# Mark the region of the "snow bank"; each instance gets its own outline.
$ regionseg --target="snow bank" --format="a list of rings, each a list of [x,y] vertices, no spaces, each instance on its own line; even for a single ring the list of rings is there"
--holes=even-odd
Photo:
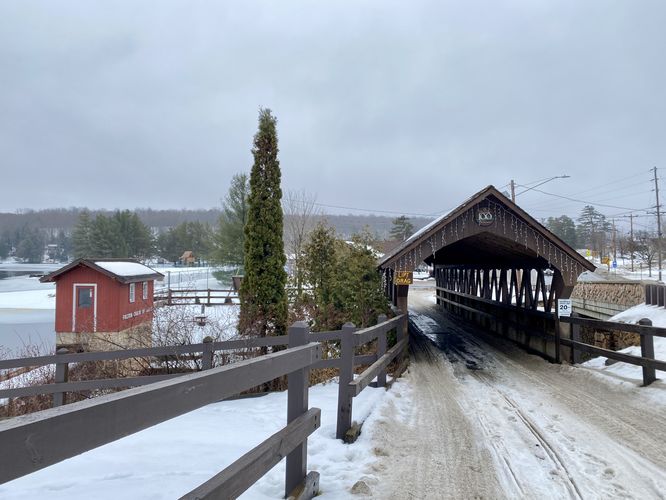
[[[606,366],[607,357],[596,357],[582,364],[581,366],[592,369],[615,378],[619,383],[626,382],[633,382],[642,384],[642,367],[622,362],[616,362]],[[640,319],[649,318],[656,327],[666,328],[666,308],[648,305],[642,303],[612,317],[609,321],[613,321],[636,325]],[[660,337],[654,337],[655,359],[666,361],[666,338]],[[666,395],[663,390],[665,384],[658,381],[652,385],[656,386],[647,388],[641,390],[658,390],[660,394],[651,394],[664,403],[666,400]],[[621,350],[619,352],[635,356],[641,356],[640,346],[632,346]],[[658,379],[666,380],[666,372],[657,370],[656,375]]]
[[[44,498],[55,499],[94,499],[140,498],[163,499],[177,498],[211,477],[286,424],[286,391],[261,397],[215,403],[16,480],[0,485],[0,497],[16,499]],[[308,445],[308,469],[321,472],[321,500],[348,499],[352,486],[376,459],[370,431],[382,405],[400,392],[403,382],[399,380],[389,392],[379,388],[366,388],[354,401],[354,420],[367,421],[359,440],[350,446],[335,438],[337,398],[337,383],[318,385],[310,389],[310,406],[322,408],[322,426],[310,437]],[[285,464],[283,460],[242,497],[246,499],[283,498]]]

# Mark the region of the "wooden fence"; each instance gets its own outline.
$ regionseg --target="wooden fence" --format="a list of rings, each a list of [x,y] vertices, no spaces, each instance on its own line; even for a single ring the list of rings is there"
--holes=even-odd
[[[527,349],[553,362],[559,363],[562,358],[561,346],[570,347],[572,355],[566,359],[575,364],[581,362],[581,353],[585,352],[615,360],[641,366],[643,370],[643,384],[648,385],[656,379],[655,370],[666,371],[666,361],[655,360],[653,336],[666,337],[666,328],[653,327],[649,319],[641,320],[637,325],[582,318],[577,316],[557,318],[554,314],[520,308],[499,303],[495,301],[436,287],[437,300],[451,311],[503,336]],[[635,356],[603,348],[582,342],[581,335],[581,327],[586,327],[604,335],[615,331],[636,333],[640,335],[641,343],[641,356]],[[569,338],[562,337],[558,322],[571,324]]]
[[[653,327],[650,319],[641,319],[638,324],[629,324],[614,322],[580,318],[575,316],[559,318],[559,322],[570,324],[570,338],[559,338],[558,342],[562,345],[570,347],[573,351],[573,362],[578,364],[581,360],[581,353],[584,352],[635,365],[642,367],[643,385],[647,386],[656,380],[656,370],[666,371],[666,361],[655,360],[654,343],[654,337],[666,337],[666,328]],[[581,341],[581,330],[584,326],[600,333],[609,334],[615,331],[637,333],[640,337],[641,356],[635,356],[591,345]]]
[[[162,302],[169,306],[174,305],[204,304],[209,306],[214,305],[239,305],[239,296],[237,291],[233,289],[165,289],[155,293],[154,298],[155,302]]]
[[[347,324],[339,331],[310,333],[306,324],[300,321],[291,326],[287,336],[257,338],[197,344],[116,351],[53,355],[0,361],[0,370],[56,364],[56,382],[48,385],[0,390],[0,399],[52,393],[54,408],[0,422],[0,446],[11,453],[0,453],[0,483],[14,479],[217,401],[230,397],[284,375],[288,376],[287,426],[182,498],[236,498],[286,456],[285,496],[296,493],[297,498],[311,498],[318,493],[318,472],[307,473],[307,439],[320,425],[320,409],[308,407],[309,370],[335,366],[341,370],[336,436],[344,438],[351,426],[352,400],[377,377],[377,387],[386,384],[386,368],[393,359],[402,357],[399,372],[404,369],[408,339],[405,335],[407,316],[401,315],[390,320],[383,316],[377,325],[358,331],[353,324]],[[67,375],[69,363],[155,356],[183,355],[201,352],[203,370],[196,373],[68,382]],[[266,346],[288,346],[285,350],[214,368],[214,351]],[[66,392],[135,386],[135,388],[64,406]],[[341,341],[340,358],[322,359],[321,341]],[[377,339],[377,353],[356,356],[353,349]],[[397,344],[387,351],[388,332],[397,330]],[[371,365],[354,380],[353,369],[359,365]]]

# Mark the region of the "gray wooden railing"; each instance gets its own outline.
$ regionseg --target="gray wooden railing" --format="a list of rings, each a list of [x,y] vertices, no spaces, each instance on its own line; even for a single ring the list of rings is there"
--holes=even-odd
[[[348,323],[339,331],[310,333],[306,323],[294,323],[286,336],[257,338],[176,346],[71,354],[63,352],[50,356],[4,360],[0,360],[0,370],[56,364],[56,382],[52,384],[1,390],[0,399],[52,393],[54,408],[0,422],[0,447],[12,453],[0,453],[0,483],[14,479],[217,401],[233,396],[284,375],[288,376],[288,406],[286,426],[225,469],[183,497],[189,500],[200,498],[236,498],[286,456],[285,496],[296,493],[297,498],[311,498],[318,493],[318,472],[307,473],[307,439],[320,425],[320,409],[308,407],[309,370],[323,367],[338,367],[340,371],[337,436],[343,438],[351,426],[352,400],[376,377],[378,386],[386,385],[386,368],[393,359],[402,358],[397,374],[402,372],[406,364],[405,351],[408,341],[403,329],[408,316],[402,315],[390,320],[381,315],[376,326],[360,330]],[[157,356],[175,356],[202,352],[202,371],[193,373],[67,382],[69,363]],[[285,350],[219,367],[213,367],[214,352],[262,346],[288,346]],[[66,405],[66,392],[132,386],[143,386]],[[341,357],[323,360],[320,341],[340,340]],[[377,339],[377,354],[355,356],[354,349]],[[397,329],[397,344],[387,351],[387,333]],[[357,365],[371,365],[354,380],[353,371]]]
[[[169,305],[203,304],[210,305],[239,305],[239,296],[237,291],[232,289],[168,289],[158,290],[154,295],[154,301],[161,301]]]
[[[651,320],[647,318],[640,320],[638,324],[629,324],[589,319],[572,316],[570,317],[560,317],[559,322],[570,324],[570,339],[560,338],[560,343],[573,349],[573,363],[581,362],[580,352],[584,352],[635,365],[642,367],[643,385],[647,386],[656,380],[656,370],[666,371],[666,361],[656,360],[654,349],[654,336],[666,337],[666,328],[653,327]],[[591,345],[581,341],[581,327],[593,329],[596,333],[609,334],[614,331],[629,332],[639,334],[640,338],[641,356],[635,356]]]

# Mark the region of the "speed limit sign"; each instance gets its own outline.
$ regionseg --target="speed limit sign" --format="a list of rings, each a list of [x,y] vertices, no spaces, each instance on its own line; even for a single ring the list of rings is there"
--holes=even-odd
[[[558,317],[567,317],[571,316],[572,310],[572,299],[558,299]]]

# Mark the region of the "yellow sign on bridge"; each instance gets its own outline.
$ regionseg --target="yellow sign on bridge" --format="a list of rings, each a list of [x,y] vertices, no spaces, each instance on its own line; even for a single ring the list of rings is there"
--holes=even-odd
[[[409,271],[397,271],[394,276],[394,285],[411,285],[413,282],[413,272]]]

